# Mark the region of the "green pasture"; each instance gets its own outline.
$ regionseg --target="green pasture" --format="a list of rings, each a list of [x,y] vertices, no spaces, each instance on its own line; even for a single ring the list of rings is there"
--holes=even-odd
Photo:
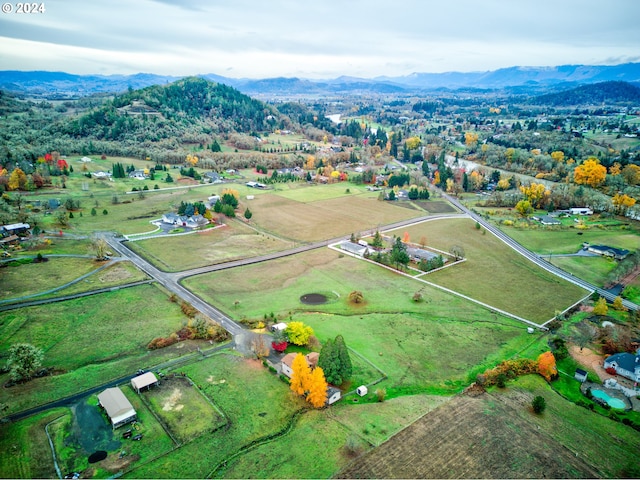
[[[421,277],[426,281],[435,283],[463,294],[492,306],[535,322],[542,323],[555,316],[556,311],[565,309],[586,295],[586,291],[553,275],[530,262],[492,235],[480,229],[475,228],[475,222],[467,218],[450,218],[424,222],[420,224],[386,233],[402,237],[406,231],[414,242],[426,241],[426,245],[447,252],[454,245],[462,246],[467,261]]]
[[[291,318],[305,322],[314,328],[316,335],[321,341],[343,334],[346,344],[390,377],[384,384],[394,395],[417,391],[455,392],[467,384],[469,376],[475,376],[475,368],[487,368],[506,356],[515,355],[531,341],[523,324],[500,316],[472,303],[368,262],[342,256],[334,251],[322,249],[298,255],[293,259],[283,259],[224,272],[201,275],[187,279],[185,285],[203,298],[225,310],[236,319],[259,319],[272,312],[280,320]],[[299,301],[300,296],[315,292],[329,292],[332,301],[323,305],[306,306]],[[351,305],[346,298],[353,289],[364,293],[365,303],[358,305]],[[417,304],[411,298],[419,289],[426,301]],[[451,351],[460,357],[452,362]]]
[[[11,263],[5,268],[0,269],[0,283],[2,287],[0,291],[0,299],[7,299],[31,295],[62,286],[74,280],[99,268],[100,264],[91,258],[54,257],[43,263],[32,263],[19,265]]]
[[[615,260],[597,256],[593,257],[571,256],[572,257],[551,257],[546,259],[555,266],[559,267],[575,276],[595,285],[603,287],[608,275],[618,264]]]
[[[0,389],[0,402],[7,403],[11,412],[19,411],[57,398],[63,397],[133,372],[142,367],[146,367],[184,354],[195,348],[182,343],[157,351],[148,351],[146,345],[155,337],[166,336],[179,329],[186,320],[177,303],[170,302],[166,293],[154,285],[144,285],[68,301],[8,311],[0,313],[0,357],[6,357],[7,350],[13,343],[28,342],[44,350],[43,366],[53,369],[54,374],[9,388]],[[2,383],[8,381],[8,374],[1,374],[0,379]]]
[[[191,442],[149,464],[134,470],[128,474],[135,478],[156,478],[160,475],[167,478],[202,478],[208,476],[218,464],[228,459],[249,443],[277,433],[286,428],[296,411],[305,406],[305,402],[297,396],[275,375],[269,372],[260,362],[227,353],[222,353],[181,368],[180,371],[186,373],[207,397],[217,405],[229,421],[229,427],[202,434]]]
[[[310,203],[323,200],[354,195],[365,195],[369,197],[377,198],[379,192],[368,192],[363,185],[358,185],[348,182],[340,182],[324,185],[316,184],[298,183],[274,184],[274,193],[279,196],[302,203]]]
[[[589,463],[600,470],[603,478],[637,477],[638,473],[637,452],[640,448],[640,437],[637,431],[621,423],[615,422],[605,416],[593,412],[569,402],[553,391],[547,383],[539,375],[528,375],[509,382],[506,389],[493,389],[490,395],[501,396],[513,396],[513,391],[526,393],[526,398],[533,398],[536,394],[545,397],[547,407],[543,415],[532,415],[528,404],[522,404],[512,409],[513,414],[524,417],[530,422],[537,424],[542,431],[572,451],[578,452],[579,456],[589,459]],[[606,441],[606,448],[602,447]]]
[[[206,431],[212,431],[224,425],[227,421],[218,411],[213,404],[204,397],[197,387],[190,383],[188,379],[179,377],[165,377],[158,385],[140,393],[149,403],[154,412],[163,422],[179,442],[184,443],[193,439]]]
[[[165,236],[128,242],[127,246],[137,253],[162,270],[171,271],[181,271],[193,268],[261,255],[294,247],[293,244],[255,231],[240,221],[225,219],[226,225],[218,228],[208,229],[187,235],[173,236]]]
[[[46,425],[60,417],[68,413],[69,409],[59,408],[40,413],[18,422],[0,423],[0,478],[54,478],[56,473],[54,468],[51,449],[45,431]]]
[[[515,240],[530,250],[542,255],[568,253],[575,253],[581,249],[584,242],[592,244],[602,244],[614,247],[632,250],[637,250],[640,240],[640,227],[635,227],[633,223],[631,227],[627,228],[606,227],[600,228],[596,227],[580,230],[574,228],[546,230],[536,229],[522,229],[500,226],[503,231]]]

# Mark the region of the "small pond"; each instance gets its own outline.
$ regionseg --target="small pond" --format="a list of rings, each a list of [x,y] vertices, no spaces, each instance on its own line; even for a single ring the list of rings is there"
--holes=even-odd
[[[596,389],[592,389],[591,394],[595,397],[604,401],[613,408],[620,409],[625,409],[627,406],[624,401],[617,398],[611,397],[605,392],[601,390]]]

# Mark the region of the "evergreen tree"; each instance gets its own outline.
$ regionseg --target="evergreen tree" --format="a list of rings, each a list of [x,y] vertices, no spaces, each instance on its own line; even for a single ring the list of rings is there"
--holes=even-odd
[[[317,365],[323,369],[326,380],[330,383],[336,385],[340,385],[342,382],[342,378],[340,375],[340,368],[337,354],[337,350],[334,349],[334,344],[331,339],[327,339],[321,349]]]
[[[212,145],[211,146],[211,151],[214,152],[221,152],[221,148],[218,142],[214,138],[214,141]]]
[[[338,335],[334,341],[334,347],[336,351],[337,349],[337,354],[340,366],[340,370],[341,376],[343,380],[350,378],[353,372],[352,364],[346,344],[342,335]]]

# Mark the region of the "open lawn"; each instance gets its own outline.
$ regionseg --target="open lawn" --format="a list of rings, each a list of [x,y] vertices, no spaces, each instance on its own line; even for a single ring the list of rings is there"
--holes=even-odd
[[[128,247],[143,256],[161,270],[178,271],[260,255],[293,247],[292,243],[259,233],[250,228],[240,221],[226,219],[227,226],[204,230],[193,234],[176,236],[166,236],[137,241],[128,242]]]
[[[214,405],[204,397],[197,387],[190,382],[186,377],[171,376],[163,378],[160,384],[140,393],[150,404],[152,409],[172,433],[173,437],[181,443],[189,442],[206,431],[212,431],[225,425],[227,421]]]
[[[5,357],[10,345],[21,342],[28,342],[44,350],[43,366],[53,369],[54,374],[9,388],[0,389],[0,402],[7,403],[11,413],[74,393],[133,372],[139,368],[187,353],[189,347],[183,342],[161,350],[148,351],[146,345],[155,337],[168,335],[181,327],[186,318],[181,312],[178,304],[170,302],[166,293],[154,284],[135,287],[68,301],[8,311],[0,313],[0,356]],[[8,374],[1,374],[0,382],[8,382]],[[126,305],[126,308],[115,308],[114,305]]]
[[[315,241],[333,238],[376,228],[381,225],[420,216],[423,212],[399,207],[387,202],[380,202],[374,197],[354,194],[306,203],[291,200],[275,193],[257,196],[249,205],[253,214],[252,221],[261,228],[276,235],[298,241]],[[324,188],[323,186],[309,187],[309,189]]]
[[[638,477],[639,471],[635,453],[640,446],[640,438],[633,429],[568,402],[558,395],[538,376],[528,376],[509,383],[506,389],[495,389],[478,397],[460,396],[426,415],[381,446],[363,455],[338,474],[339,478],[604,478]],[[543,414],[537,415],[531,411],[531,400],[536,394],[546,398],[547,408]]]
[[[318,201],[347,196],[362,195],[371,198],[377,198],[378,192],[371,192],[367,191],[364,185],[358,185],[348,182],[340,182],[326,185],[314,184],[309,184],[305,182],[291,183],[277,184],[271,185],[274,189],[274,194],[292,200],[303,203],[310,203]]]
[[[47,411],[33,416],[19,422],[0,424],[0,478],[55,478],[56,474],[53,463],[51,450],[45,432],[45,426],[49,423],[64,415],[69,411],[61,408]]]
[[[492,235],[475,228],[475,223],[467,218],[454,218],[433,220],[391,232],[386,232],[402,237],[406,231],[415,243],[424,237],[428,246],[447,252],[454,245],[462,246],[467,262],[435,272],[422,277],[427,281],[438,284],[500,309],[542,324],[554,316],[556,311],[565,309],[586,295],[586,291],[549,273],[530,262]]]
[[[216,274],[207,274],[187,279],[184,284],[203,298],[223,308],[236,319],[259,319],[273,311],[279,320],[285,320],[291,316],[312,326],[321,341],[342,333],[348,345],[389,376],[384,385],[392,396],[410,392],[456,392],[468,383],[468,379],[506,356],[514,355],[532,341],[523,324],[492,313],[474,304],[368,262],[342,256],[334,251],[322,249],[298,255],[293,259],[283,259]],[[299,301],[300,296],[314,292],[330,292],[331,301],[323,305],[307,306]],[[355,306],[347,301],[348,293],[354,290],[363,291],[365,303]],[[425,302],[417,303],[412,300],[413,293],[422,290]],[[451,351],[459,352],[454,362],[450,355]]]
[[[53,257],[44,262],[18,265],[12,262],[5,268],[0,268],[0,282],[3,286],[0,290],[0,300],[8,299],[35,294],[61,286],[99,268],[102,264],[90,258]]]
[[[570,257],[551,257],[547,260],[554,265],[557,266],[579,278],[598,286],[603,287],[609,273],[616,267],[617,263],[615,260],[609,259],[602,257],[590,257],[572,256]]]

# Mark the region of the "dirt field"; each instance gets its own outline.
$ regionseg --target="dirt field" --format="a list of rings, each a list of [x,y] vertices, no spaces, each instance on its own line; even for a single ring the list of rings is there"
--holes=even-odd
[[[476,397],[465,395],[459,396],[423,417],[379,447],[357,459],[335,477],[338,478],[595,478],[602,475],[586,463],[584,457],[573,452],[547,434],[536,422],[514,412],[514,408],[523,411],[531,401],[530,395],[525,392],[514,390],[507,395],[494,396],[486,393]]]

